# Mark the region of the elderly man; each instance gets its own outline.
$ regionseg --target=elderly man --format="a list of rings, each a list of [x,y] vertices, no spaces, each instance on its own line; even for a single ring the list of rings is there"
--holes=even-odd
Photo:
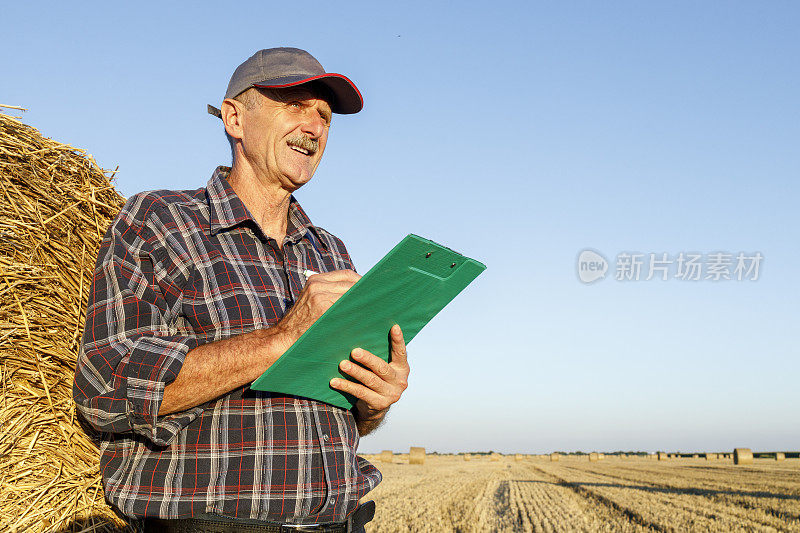
[[[100,250],[89,301],[83,347],[77,366],[73,393],[80,413],[100,434],[102,473],[107,500],[125,516],[142,520],[146,531],[360,531],[375,508],[357,502],[381,481],[380,471],[355,454],[360,436],[374,430],[406,387],[409,372],[404,341],[398,325],[387,332],[392,346],[391,364],[360,348],[340,368],[355,380],[333,379],[330,386],[359,398],[352,412],[305,398],[253,391],[247,386],[281,356],[358,278],[342,241],[311,222],[292,194],[312,178],[324,152],[333,113],[352,114],[362,109],[361,94],[347,77],[326,72],[309,53],[292,48],[260,50],[235,70],[220,110],[210,107],[222,120],[234,154],[232,168],[218,167],[206,187],[191,191],[154,191],[132,196],[106,233]],[[306,278],[307,269],[320,273]]]

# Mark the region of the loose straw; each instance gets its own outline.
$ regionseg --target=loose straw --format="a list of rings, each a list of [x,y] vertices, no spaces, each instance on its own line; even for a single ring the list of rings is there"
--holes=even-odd
[[[0,531],[65,532],[91,531],[108,533],[133,530],[105,504],[99,472],[99,453],[95,443],[79,424],[72,398],[72,383],[94,260],[103,232],[125,201],[115,190],[109,177],[85,151],[43,137],[37,130],[0,111]],[[5,108],[25,111],[21,107],[0,105]]]

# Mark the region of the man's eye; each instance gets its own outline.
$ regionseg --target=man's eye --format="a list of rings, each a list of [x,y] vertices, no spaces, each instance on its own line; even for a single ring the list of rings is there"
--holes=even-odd
[[[302,105],[298,102],[291,102],[289,105],[296,108],[300,108],[301,106]]]

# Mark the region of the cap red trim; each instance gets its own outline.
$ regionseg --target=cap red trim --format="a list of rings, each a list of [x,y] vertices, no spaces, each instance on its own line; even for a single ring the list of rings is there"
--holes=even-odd
[[[290,87],[310,82],[318,79],[331,77],[343,79],[355,90],[360,102],[361,108],[363,108],[363,98],[357,86],[347,77],[343,75],[335,73],[327,73],[323,74],[317,75],[294,82],[286,84],[271,84],[257,83],[253,84],[254,87],[271,88],[283,88]]]

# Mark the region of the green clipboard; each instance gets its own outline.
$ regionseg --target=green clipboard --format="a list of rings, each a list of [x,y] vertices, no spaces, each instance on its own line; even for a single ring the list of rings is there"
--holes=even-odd
[[[483,264],[429,240],[410,234],[399,243],[342,296],[266,371],[250,385],[253,390],[266,391],[309,398],[347,409],[354,407],[357,398],[329,387],[329,381],[335,377],[351,378],[339,370],[338,365],[342,360],[349,359],[351,350],[359,346],[389,362],[390,353],[389,330],[396,323],[400,325],[407,345],[425,325],[486,268]]]

